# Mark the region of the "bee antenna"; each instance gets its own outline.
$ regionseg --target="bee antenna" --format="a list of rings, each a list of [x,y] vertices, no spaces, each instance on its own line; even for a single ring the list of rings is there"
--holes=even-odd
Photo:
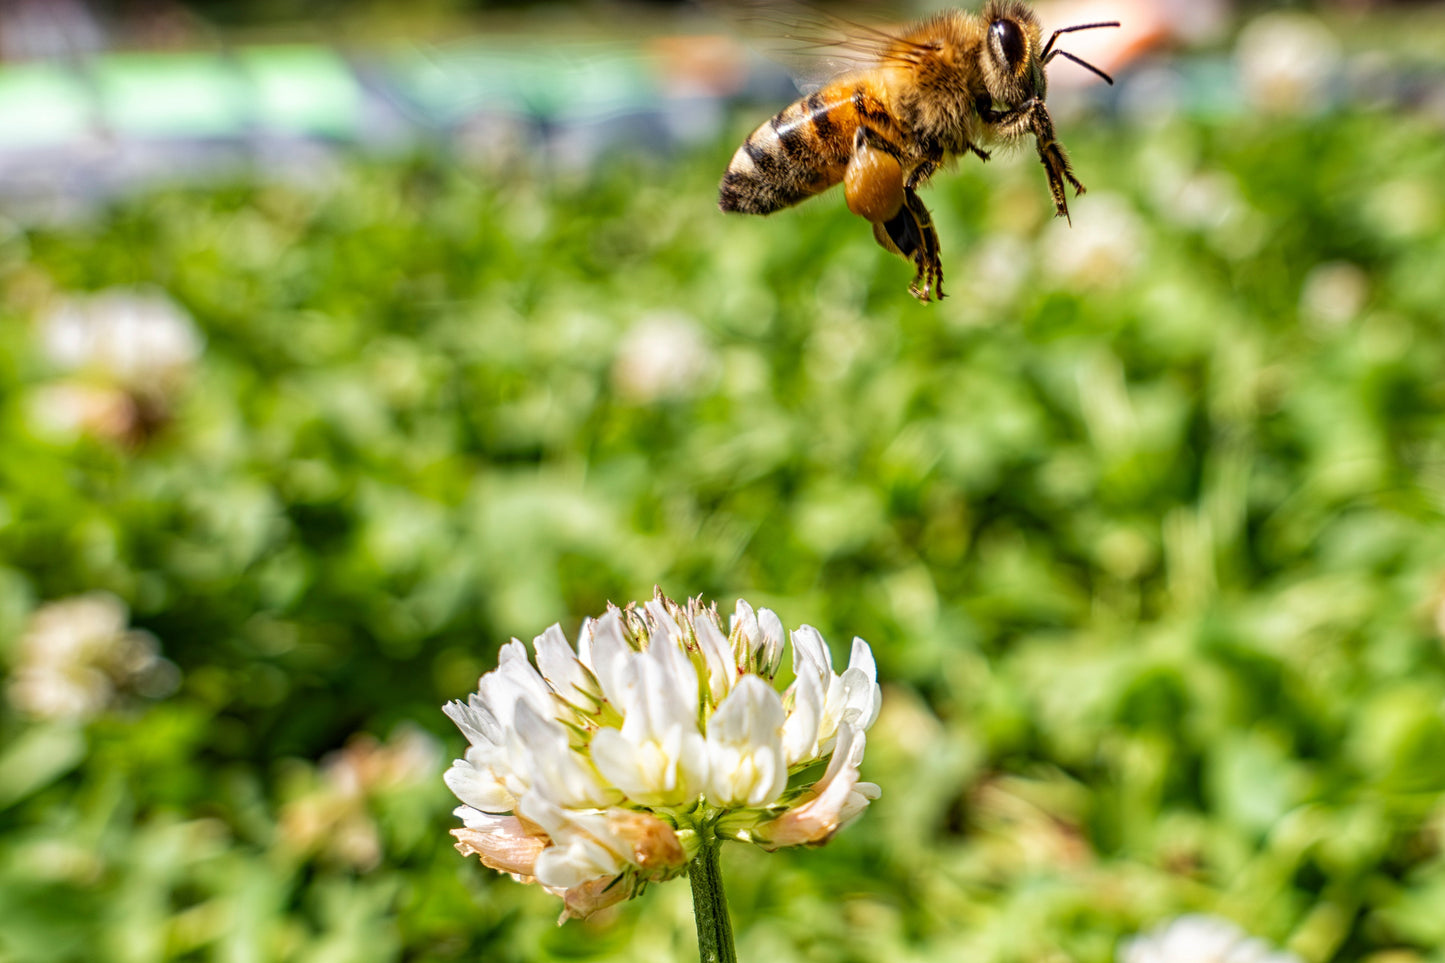
[[[1060,49],[1052,51],[1044,60],[1044,64],[1048,62],[1056,56],[1062,56],[1071,61],[1089,70],[1097,75],[1111,86],[1114,82],[1111,76],[1100,69],[1078,57],[1066,51]]]
[[[1058,29],[1053,32],[1041,55],[1041,58],[1046,64],[1051,57],[1054,46],[1058,38],[1062,34],[1092,29],[1122,26],[1119,21],[1108,21],[1106,22],[1096,22],[1072,26]]]

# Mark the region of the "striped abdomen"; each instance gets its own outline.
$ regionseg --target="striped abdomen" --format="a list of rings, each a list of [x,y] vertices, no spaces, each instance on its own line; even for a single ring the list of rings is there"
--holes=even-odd
[[[858,102],[867,95],[861,83],[837,82],[789,105],[750,134],[733,158],[719,187],[719,207],[724,211],[765,214],[790,206],[839,183],[845,174],[859,120]]]

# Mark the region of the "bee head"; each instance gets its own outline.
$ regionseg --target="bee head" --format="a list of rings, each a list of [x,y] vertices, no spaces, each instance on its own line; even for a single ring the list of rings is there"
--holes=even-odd
[[[984,79],[990,95],[1000,105],[1015,106],[1033,97],[1043,98],[1046,88],[1045,76],[1039,57],[1041,42],[1041,28],[1032,10],[1019,0],[990,0],[983,9],[983,16],[988,23],[986,45],[980,56]]]

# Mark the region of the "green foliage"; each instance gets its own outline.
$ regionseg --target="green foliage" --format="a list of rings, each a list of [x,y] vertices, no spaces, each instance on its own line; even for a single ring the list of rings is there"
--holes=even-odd
[[[14,639],[38,603],[97,589],[117,594],[181,670],[180,690],[162,700],[132,699],[83,724],[0,716],[0,960],[682,960],[695,953],[686,886],[660,886],[603,918],[554,929],[557,901],[457,857],[439,767],[347,797],[316,763],[360,730],[385,736],[408,719],[461,750],[438,705],[467,693],[503,641],[663,590],[775,607],[787,625],[814,623],[840,651],[853,633],[872,643],[887,691],[864,771],[885,793],[857,825],[817,852],[724,852],[741,960],[1110,960],[1118,937],[1190,909],[1223,914],[1314,962],[1444,959],[1445,661],[1438,621],[1445,570],[1445,338],[1438,307],[1445,302],[1445,141],[1423,124],[1369,116],[1067,133],[1087,194],[1073,205],[1074,227],[1051,221],[1042,173],[1022,156],[940,175],[927,195],[943,239],[948,301],[926,308],[907,297],[908,266],[884,254],[834,195],[767,220],[719,216],[712,198],[729,146],[683,164],[619,161],[586,176],[464,170],[437,161],[347,165],[326,188],[263,182],[140,196],[75,226],[9,232],[0,250],[0,638]],[[155,283],[192,313],[208,344],[163,425],[141,441],[54,440],[31,425],[27,397],[58,374],[40,356],[33,320],[53,293]],[[628,365],[627,332],[657,318],[699,334],[707,360],[659,395]]]

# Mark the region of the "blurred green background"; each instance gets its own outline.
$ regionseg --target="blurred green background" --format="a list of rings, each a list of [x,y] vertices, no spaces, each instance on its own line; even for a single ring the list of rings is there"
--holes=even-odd
[[[787,626],[816,624],[840,655],[861,634],[877,654],[886,700],[863,769],[884,794],[857,824],[820,851],[724,850],[740,958],[755,961],[1111,961],[1120,938],[1189,910],[1223,915],[1310,963],[1445,961],[1445,90],[1436,9],[1234,17],[1203,51],[1164,45],[1121,65],[1117,98],[1061,104],[1056,121],[1089,193],[1072,204],[1073,227],[1055,220],[1031,149],[940,174],[926,194],[942,239],[948,301],[925,308],[906,296],[910,267],[882,252],[834,194],[768,220],[719,215],[715,185],[737,142],[783,102],[735,104],[690,146],[613,145],[584,166],[526,138],[476,153],[422,137],[382,151],[327,147],[319,176],[280,176],[263,161],[197,182],[181,166],[138,187],[36,206],[15,194],[0,227],[0,961],[688,960],[696,954],[687,885],[674,882],[588,921],[554,927],[559,901],[458,857],[441,769],[464,744],[438,708],[471,690],[502,642],[663,590],[775,608]],[[1270,61],[1292,35],[1308,57]]]

